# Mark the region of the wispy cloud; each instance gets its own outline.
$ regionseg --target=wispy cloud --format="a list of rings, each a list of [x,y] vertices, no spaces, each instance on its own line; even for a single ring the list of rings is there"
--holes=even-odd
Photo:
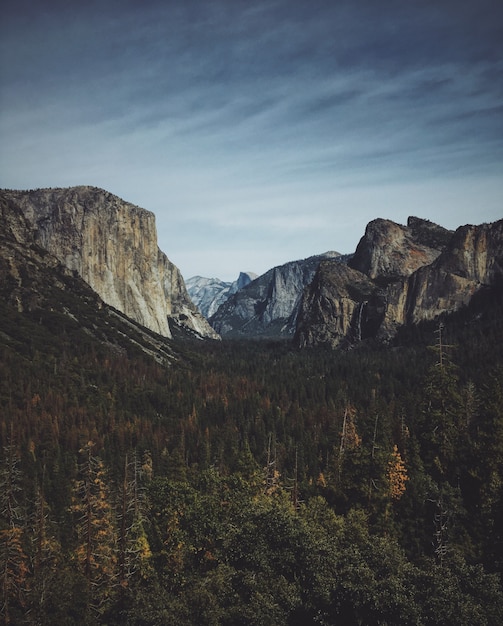
[[[278,0],[249,3],[233,0],[181,2],[94,2],[72,5],[53,0],[43,3],[7,0],[0,35],[0,185],[14,187],[94,183],[156,212],[161,246],[187,275],[204,272],[201,253],[214,260],[214,273],[229,279],[241,269],[264,269],[264,263],[289,260],[330,249],[353,250],[368,221],[378,216],[402,220],[412,211],[433,219],[458,213],[460,221],[484,221],[499,217],[503,183],[503,8],[489,0],[404,3],[397,0],[325,3]],[[473,215],[470,219],[469,198],[474,200]]]

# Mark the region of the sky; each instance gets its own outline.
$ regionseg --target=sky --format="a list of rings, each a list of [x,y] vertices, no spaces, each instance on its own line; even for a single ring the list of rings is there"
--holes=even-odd
[[[233,281],[241,271],[264,272],[277,265],[328,251],[353,252],[369,221],[381,217],[404,224],[412,214],[452,229],[464,223],[478,224],[503,218],[503,3],[499,0],[146,0],[73,0],[3,0],[0,27],[0,187],[14,189],[94,185],[155,213],[159,246],[187,278],[197,275]]]

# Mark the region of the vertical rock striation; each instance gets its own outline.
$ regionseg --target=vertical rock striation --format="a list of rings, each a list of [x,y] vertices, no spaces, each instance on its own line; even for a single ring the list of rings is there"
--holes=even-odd
[[[40,247],[48,251],[70,270],[81,276],[104,301],[144,326],[166,337],[172,336],[167,318],[183,323],[203,336],[217,336],[189,299],[181,273],[158,248],[154,214],[124,201],[108,192],[94,187],[83,186],[64,189],[41,189],[33,191],[3,191],[2,194],[21,209],[33,233],[33,239]]]
[[[187,291],[192,300],[197,306],[203,315],[208,319],[215,314],[218,309],[230,296],[246,286],[258,276],[251,272],[240,272],[238,279],[233,282],[226,282],[216,278],[207,278],[199,276],[195,276],[186,280]]]
[[[321,260],[341,256],[335,252],[329,252],[302,260],[290,262],[272,269],[237,291],[224,302],[210,319],[213,328],[223,336],[248,338],[261,337],[290,337],[294,334],[299,306],[305,287],[311,282]]]
[[[442,314],[455,311],[468,304],[473,296],[483,288],[493,288],[503,277],[503,220],[489,224],[463,226],[452,232],[424,220],[409,218],[407,227],[379,219],[369,223],[353,257],[349,262],[352,273],[348,273],[341,265],[328,261],[321,263],[315,278],[303,295],[295,337],[298,346],[329,345],[333,347],[353,345],[366,338],[372,337],[386,341],[393,337],[400,326],[433,319]]]
[[[414,323],[427,319],[432,319],[446,311],[454,311],[469,303],[474,294],[484,287],[491,287],[503,274],[503,220],[478,226],[468,225],[458,228],[449,243],[435,262],[419,269],[408,281],[407,299],[405,311],[405,322]]]

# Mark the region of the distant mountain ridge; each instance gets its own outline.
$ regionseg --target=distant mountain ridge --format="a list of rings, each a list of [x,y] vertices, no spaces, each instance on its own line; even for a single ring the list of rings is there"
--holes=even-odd
[[[489,224],[460,226],[455,232],[413,216],[403,225],[381,218],[370,221],[353,255],[329,252],[277,266],[260,276],[242,272],[234,283],[196,277],[188,280],[190,294],[178,269],[158,247],[154,215],[96,187],[75,187],[66,189],[41,189],[33,191],[0,190],[0,275],[5,302],[21,311],[30,311],[45,306],[44,282],[57,294],[74,289],[97,310],[105,304],[140,326],[168,338],[190,335],[200,338],[289,339],[299,348],[314,346],[350,347],[368,339],[389,342],[401,327],[437,318],[469,304],[476,294],[502,288],[503,274],[503,219]]]
[[[342,257],[338,252],[328,252],[302,260],[293,261],[271,269],[229,297],[209,320],[214,329],[223,337],[244,338],[270,337],[285,338],[292,337],[295,331],[298,308],[304,290],[311,281],[321,261],[328,258],[335,259]]]
[[[399,328],[455,311],[467,304],[480,289],[492,288],[503,274],[503,251],[502,221],[478,226],[462,226],[453,232],[429,221],[411,215],[405,226],[382,218],[375,219],[368,224],[354,254],[341,255],[332,252],[285,264],[272,269],[226,299],[209,319],[216,331],[226,338],[292,338],[298,347],[325,345],[332,347],[349,347],[371,338],[386,342],[394,337]]]
[[[220,305],[224,303],[231,295],[248,284],[258,276],[251,272],[241,272],[237,280],[233,282],[225,282],[217,278],[206,278],[199,276],[195,276],[190,278],[185,281],[188,293],[194,303],[199,309],[204,316],[208,319],[216,312]]]

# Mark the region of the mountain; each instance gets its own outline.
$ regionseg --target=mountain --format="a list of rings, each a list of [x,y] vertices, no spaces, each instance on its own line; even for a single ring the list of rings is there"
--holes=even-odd
[[[395,293],[401,293],[407,314],[456,306],[459,298],[471,297],[469,306],[446,318],[442,345],[435,322],[406,327],[392,348],[377,349],[367,341],[357,351],[295,350],[291,341],[176,341],[182,326],[170,322],[173,341],[145,327],[105,302],[80,275],[39,244],[38,233],[17,203],[0,196],[0,461],[3,623],[88,625],[157,624],[438,624],[486,624],[503,624],[502,547],[503,405],[501,401],[503,314],[501,223],[458,228],[431,262],[412,271],[418,243],[408,231],[393,248],[409,269],[381,258],[374,278],[339,258],[316,258],[314,278],[304,293],[298,317],[310,322],[309,345],[333,345],[336,334],[352,344],[381,332]],[[292,280],[306,268],[302,264],[273,271],[269,286],[281,293],[281,279]],[[395,227],[383,222],[380,242]],[[369,248],[369,257],[376,260],[381,251]]]
[[[294,343],[300,347],[326,345],[332,347],[347,347],[369,337],[385,341],[392,338],[400,327],[435,318],[442,314],[456,311],[469,303],[474,295],[484,290],[495,289],[503,276],[503,220],[490,224],[462,226],[453,233],[426,221],[411,217],[405,227],[386,220],[375,220],[369,224],[348,267],[332,261],[321,262],[315,277],[305,292],[300,307]]]
[[[43,336],[43,330],[74,338],[73,343],[81,345],[87,342],[105,346],[117,355],[141,353],[147,354],[160,363],[170,363],[179,359],[171,341],[135,322],[116,309],[106,304],[99,296],[80,276],[63,265],[57,258],[35,243],[34,234],[18,206],[10,204],[5,198],[0,198],[0,296],[3,340],[14,348],[29,352],[38,351],[47,352],[47,337],[45,345],[37,335]],[[20,347],[24,341],[26,348]]]
[[[273,268],[230,296],[209,320],[214,329],[223,337],[243,337],[247,338],[264,337],[291,337],[295,330],[297,311],[304,288],[310,283],[321,260],[341,257],[336,251],[327,253],[292,262]]]
[[[409,217],[406,227],[388,220],[382,219],[373,220],[367,225],[365,233],[361,239],[353,256],[349,261],[349,266],[365,274],[371,279],[378,279],[382,282],[391,282],[402,277],[408,276],[420,267],[430,264],[438,257],[451,238],[452,232],[428,221],[415,217]]]
[[[503,221],[487,224],[462,226],[454,232],[417,217],[410,217],[405,226],[381,218],[370,222],[353,255],[342,256],[334,251],[275,267],[258,278],[249,273],[242,273],[234,284],[195,276],[189,283],[190,294],[178,269],[158,247],[154,214],[93,186],[65,189],[41,189],[33,191],[0,190],[2,225],[1,267],[4,297],[20,310],[34,310],[45,301],[44,286],[69,293],[73,288],[95,307],[105,307],[110,313],[164,337],[182,334],[217,339],[221,335],[228,338],[292,338],[298,347],[316,346],[347,347],[369,338],[387,342],[393,338],[400,328],[455,311],[469,303],[475,294],[493,288],[503,274]],[[209,320],[202,315],[191,296]],[[86,291],[81,280],[91,289]]]
[[[125,201],[108,192],[94,187],[82,186],[65,189],[40,189],[32,191],[1,190],[0,195],[4,212],[21,212],[24,219],[23,226],[17,225],[18,235],[49,253],[69,270],[80,277],[108,304],[143,326],[165,337],[171,337],[169,321],[203,337],[217,338],[216,334],[191,301],[179,270],[158,247],[154,214]]]
[[[185,281],[188,293],[191,299],[205,317],[210,318],[227,299],[231,295],[248,284],[258,276],[251,272],[241,272],[237,280],[233,282],[225,282],[215,278],[206,278],[199,276],[195,276],[190,278]]]

